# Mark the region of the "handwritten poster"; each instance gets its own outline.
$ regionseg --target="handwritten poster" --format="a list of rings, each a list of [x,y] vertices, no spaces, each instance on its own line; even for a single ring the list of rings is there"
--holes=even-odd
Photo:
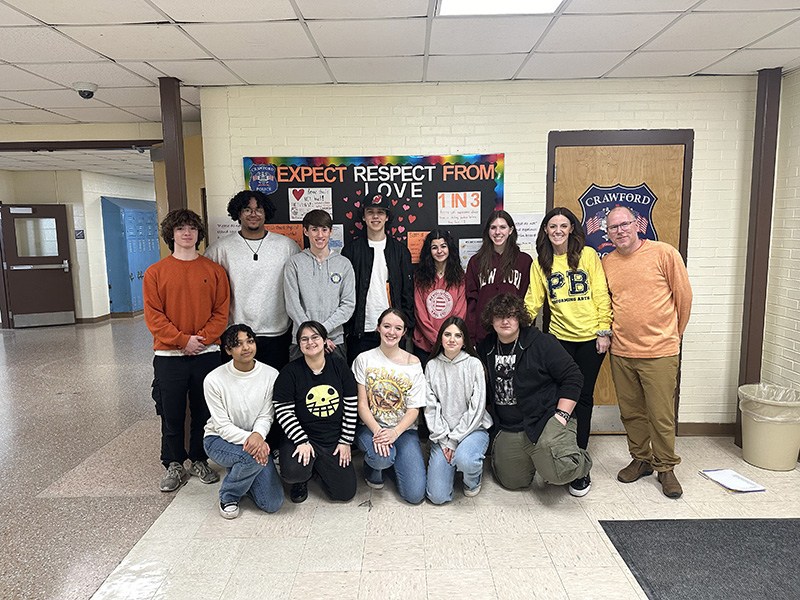
[[[438,221],[440,226],[455,225],[481,225],[481,191],[461,191],[459,192],[438,192],[437,199]]]
[[[331,188],[319,187],[321,188],[291,188],[288,190],[289,212],[289,217],[291,221],[302,221],[303,218],[309,211],[317,209],[327,211],[330,215],[333,211],[332,198],[332,192]]]

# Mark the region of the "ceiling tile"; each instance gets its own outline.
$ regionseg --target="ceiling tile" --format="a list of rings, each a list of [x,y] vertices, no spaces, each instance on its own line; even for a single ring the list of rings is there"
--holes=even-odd
[[[337,81],[341,83],[385,83],[408,82],[422,82],[423,57],[382,57],[380,58],[336,58],[328,59],[328,63],[332,70]]]
[[[0,109],[20,109],[27,108],[26,106],[15,101],[9,98],[0,97]],[[12,93],[13,92],[1,92],[5,95]]]
[[[752,0],[706,0],[698,9],[704,11],[712,10],[719,11],[746,10],[751,11],[797,9],[798,5],[797,0],[760,0],[756,1]]]
[[[344,2],[333,2],[329,0],[296,0],[296,4],[305,19],[361,19],[399,17],[418,17],[427,15],[429,0],[396,0],[380,2],[373,0],[348,0]]]
[[[551,17],[530,16],[524,17],[451,18],[437,18],[433,20],[431,32],[430,54],[467,54],[471,55],[482,54],[497,54],[529,52],[551,21]]]
[[[800,20],[791,24],[777,32],[772,34],[760,41],[752,44],[751,48],[796,48],[800,47]]]
[[[152,82],[144,80],[139,76],[110,61],[89,63],[67,63],[33,64],[24,65],[27,70],[57,82],[67,87],[71,87],[73,82],[84,81],[96,83],[100,88],[109,87],[142,87],[153,86]]]
[[[176,60],[208,57],[206,53],[176,26],[172,25],[108,25],[106,26],[67,26],[58,28],[69,36],[89,47],[114,60],[146,60],[168,57]]]
[[[225,61],[226,65],[234,71],[241,77],[250,84],[264,85],[293,84],[318,84],[331,83],[331,79],[321,60],[317,58],[300,58],[298,59],[282,59],[265,61],[259,60],[231,60]]]
[[[83,47],[52,29],[45,27],[0,28],[0,59],[13,63],[30,63],[51,61],[55,58],[60,61],[68,62],[73,61],[90,61],[102,59],[97,53]]]
[[[13,122],[29,124],[42,123],[74,123],[74,120],[57,114],[38,109],[15,109],[10,110],[0,110],[0,119]]]
[[[98,100],[104,99],[97,95],[92,99],[87,100],[80,97],[76,91],[61,89],[59,90],[23,91],[13,92],[4,92],[5,96],[23,103],[40,108],[50,109],[65,108],[74,108],[95,107],[100,108],[106,106]]]
[[[185,101],[197,106],[201,105],[200,104],[200,89],[195,87],[181,86],[180,91],[181,98]]]
[[[386,20],[344,21],[327,21],[309,22],[308,26],[312,34],[324,56],[329,57],[403,56],[422,55],[425,49],[426,24],[424,19],[384,19]]]
[[[580,53],[545,53],[535,52],[519,73],[517,79],[565,79],[598,78],[608,71],[630,54],[626,52]]]
[[[291,58],[296,57],[315,57],[317,53],[303,28],[299,22],[269,22],[263,23],[213,24],[185,25],[185,31],[218,58],[223,59]]]
[[[223,2],[216,0],[151,0],[154,4],[176,21],[197,23],[208,22],[223,22],[242,21],[247,22],[296,19],[296,15],[289,0],[271,0],[267,2],[254,2],[250,0],[227,0]]]
[[[798,16],[787,12],[752,12],[748,13],[691,13],[682,18],[646,46],[647,50],[671,50],[677,48],[685,50],[739,49],[772,32]]]
[[[17,68],[11,65],[0,65],[0,91],[7,90],[11,91],[22,90],[51,89],[56,89],[60,86],[35,75]],[[30,65],[26,65],[26,69],[32,70]]]
[[[731,75],[744,74],[755,74],[759,69],[779,67],[792,62],[800,58],[800,50],[794,49],[746,49],[735,53],[719,62],[703,70],[702,73],[707,74]]]
[[[129,23],[163,21],[163,16],[142,0],[126,0],[122,2],[110,2],[106,0],[83,0],[77,2],[46,0],[4,0],[25,12],[49,24],[92,24]]]
[[[689,76],[716,62],[731,52],[727,50],[718,50],[716,51],[670,51],[640,52],[632,56],[618,67],[609,73],[607,77],[651,77],[653,73],[657,73],[661,76],[669,77],[674,76]]]
[[[26,25],[35,25],[39,23],[11,7],[4,4],[0,4],[0,22],[3,26]]]
[[[117,64],[138,74],[148,80],[153,84],[157,85],[159,77],[165,77],[166,75],[145,62],[139,62],[117,61]]]
[[[519,68],[527,54],[504,54],[506,55],[476,56],[430,56],[425,80],[432,81],[494,81],[511,79]]]
[[[103,88],[96,93],[95,98],[112,105],[125,108],[132,106],[143,106],[160,107],[160,95],[159,88],[155,87],[127,87],[125,88]]]
[[[243,83],[216,60],[197,60],[195,61],[153,61],[153,65],[160,70],[164,71],[168,76],[180,79],[182,83],[189,85],[208,86],[239,85]]]
[[[161,112],[159,107],[153,107],[144,106],[140,107],[126,107],[126,110],[139,116],[143,121],[154,122],[161,122]],[[200,121],[200,111],[195,107],[186,104],[182,104],[182,115],[184,122]]]
[[[104,122],[108,123],[119,122],[137,122],[141,120],[138,116],[126,112],[120,109],[110,107],[96,108],[77,108],[61,109],[57,110],[58,113],[81,122],[94,123]]]
[[[633,50],[637,48],[676,18],[676,14],[662,14],[639,15],[560,16],[536,49],[543,52],[606,51]]]
[[[565,7],[564,14],[603,14],[626,13],[665,12],[682,12],[697,4],[697,0],[604,0],[600,2],[596,0],[573,0]],[[753,0],[743,0],[751,2]]]

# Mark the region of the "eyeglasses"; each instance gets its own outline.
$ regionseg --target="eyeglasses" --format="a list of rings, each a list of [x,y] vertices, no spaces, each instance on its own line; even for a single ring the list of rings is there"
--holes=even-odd
[[[300,338],[299,340],[301,344],[307,344],[310,342],[319,342],[322,338],[319,334],[315,334],[307,338],[306,336]]]
[[[247,208],[243,208],[241,212],[245,215],[253,215],[264,216],[265,212],[263,208],[259,207],[255,208],[245,207]]]
[[[635,221],[631,219],[631,221],[622,222],[617,225],[607,227],[607,231],[611,233],[615,233],[620,230],[627,231]]]

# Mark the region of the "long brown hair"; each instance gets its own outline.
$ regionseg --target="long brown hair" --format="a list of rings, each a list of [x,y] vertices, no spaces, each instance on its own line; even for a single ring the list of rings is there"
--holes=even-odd
[[[554,254],[552,245],[547,234],[547,227],[551,219],[555,216],[565,216],[573,227],[568,238],[567,259],[570,270],[577,271],[582,251],[585,245],[585,234],[580,223],[574,213],[564,207],[555,207],[544,216],[539,229],[536,244],[539,265],[542,271],[548,278],[551,274]]]
[[[434,286],[436,279],[436,265],[431,253],[432,242],[437,239],[443,239],[447,245],[449,253],[446,263],[444,278],[447,287],[456,287],[464,280],[464,271],[460,261],[456,243],[449,231],[440,229],[434,229],[425,238],[420,254],[420,260],[415,273],[415,284],[424,291],[428,291]]]
[[[444,351],[442,340],[444,332],[449,326],[454,325],[461,331],[463,343],[462,350],[475,357],[479,358],[469,335],[466,324],[463,319],[457,316],[451,316],[444,321],[440,327],[436,341],[429,356],[429,361]]]
[[[488,219],[484,227],[482,238],[483,242],[475,256],[478,263],[478,273],[481,280],[487,280],[492,268],[494,249],[494,245],[489,236],[489,229],[492,223],[499,219],[504,219],[511,229],[509,236],[506,241],[499,270],[495,277],[495,281],[502,281],[511,274],[521,251],[517,243],[517,231],[513,219],[509,213],[504,210],[495,210]]]

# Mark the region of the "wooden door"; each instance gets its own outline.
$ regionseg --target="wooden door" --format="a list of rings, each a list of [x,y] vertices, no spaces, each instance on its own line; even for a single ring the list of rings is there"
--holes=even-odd
[[[2,205],[2,247],[4,279],[8,313],[9,323],[13,328],[75,323],[75,311],[66,208],[62,205]]]
[[[640,236],[665,242],[685,251],[685,235],[688,212],[688,194],[685,188],[688,180],[687,149],[686,143],[673,144],[636,145],[575,145],[555,146],[551,148],[554,158],[552,194],[548,194],[548,209],[554,206],[564,206],[572,210],[583,224],[586,232],[594,231],[593,235],[587,235],[587,243],[594,246],[602,257],[614,248],[605,234],[605,214],[617,204],[629,206],[641,214]],[[592,430],[597,433],[622,431],[608,359],[603,364],[595,389],[595,415]]]

